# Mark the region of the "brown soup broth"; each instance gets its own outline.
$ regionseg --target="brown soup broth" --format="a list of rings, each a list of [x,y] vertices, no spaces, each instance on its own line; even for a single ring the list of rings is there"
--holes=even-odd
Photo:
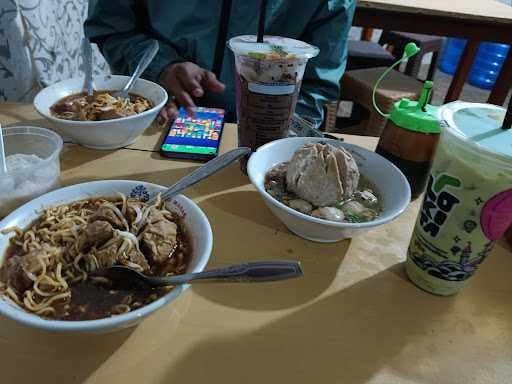
[[[52,109],[67,102],[71,102],[79,99],[82,98],[88,94],[85,92],[78,92],[80,93],[76,93],[63,97],[53,104]],[[93,97],[98,95],[107,93],[111,95],[115,92],[118,92],[114,90],[94,90],[93,95]],[[147,99],[142,96],[132,92],[129,92],[130,100],[130,101],[134,102],[137,98],[143,98],[147,100]]]
[[[75,115],[79,113],[77,109],[83,108],[83,105],[91,105],[98,96],[106,94],[112,95],[116,90],[94,90],[92,102],[86,100],[87,93],[84,92],[75,93],[61,98],[50,107],[50,113],[54,117],[77,121],[82,119],[71,117],[65,117],[62,115],[69,112],[73,112]],[[144,100],[148,105],[148,110],[154,106],[150,100],[142,96],[132,92],[129,92],[130,103],[135,103],[139,100]],[[95,119],[98,120],[110,120],[124,116],[118,116],[116,117],[110,117]],[[73,104],[77,102],[78,105],[82,105],[82,107],[78,107]],[[93,120],[85,120],[88,121],[95,121]]]

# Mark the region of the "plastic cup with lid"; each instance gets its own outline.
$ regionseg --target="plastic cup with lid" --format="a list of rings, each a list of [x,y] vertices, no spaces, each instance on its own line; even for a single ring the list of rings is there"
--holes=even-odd
[[[266,143],[287,136],[290,123],[293,116],[306,66],[309,59],[318,55],[320,49],[307,43],[290,38],[275,36],[264,36],[263,43],[258,43],[256,35],[245,35],[231,38],[227,44],[234,54],[236,71],[235,78],[239,145],[249,147],[254,150]],[[242,162],[242,168],[245,172],[246,158]]]
[[[458,292],[489,254],[495,242],[501,237],[512,222],[512,130],[501,129],[506,109],[494,105],[459,102],[453,102],[439,108],[438,115],[443,129],[432,166],[424,199],[415,227],[408,251],[406,269],[409,277],[415,284],[427,291],[441,295],[450,295]]]

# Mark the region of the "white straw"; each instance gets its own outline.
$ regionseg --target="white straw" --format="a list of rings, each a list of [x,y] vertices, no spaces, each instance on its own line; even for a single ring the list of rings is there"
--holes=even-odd
[[[7,168],[5,156],[4,142],[3,137],[3,132],[0,123],[0,169],[3,170],[4,173],[7,173]]]

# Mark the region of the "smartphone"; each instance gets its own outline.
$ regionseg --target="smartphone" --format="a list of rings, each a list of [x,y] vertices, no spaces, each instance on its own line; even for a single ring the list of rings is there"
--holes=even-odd
[[[178,117],[174,120],[167,133],[160,148],[161,155],[165,157],[208,161],[217,155],[222,134],[224,122],[224,111],[223,109],[197,107],[193,109],[193,115],[189,115],[183,108],[180,108]]]

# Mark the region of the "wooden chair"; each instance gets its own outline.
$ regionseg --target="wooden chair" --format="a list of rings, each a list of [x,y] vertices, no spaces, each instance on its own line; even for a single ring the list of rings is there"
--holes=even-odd
[[[384,67],[392,65],[396,60],[394,56],[387,50],[379,44],[373,42],[360,40],[349,40],[347,45],[348,53],[346,70],[363,69],[377,67]]]
[[[388,49],[394,56],[398,58],[402,55],[405,45],[410,42],[414,42],[420,49],[420,52],[416,55],[409,59],[404,74],[417,78],[419,73],[424,55],[432,52],[432,58],[429,67],[427,78],[427,80],[432,80],[437,64],[438,56],[443,47],[444,39],[443,37],[420,34],[391,31],[383,31],[383,32],[379,40],[379,45],[386,45]]]
[[[354,102],[354,104],[363,107],[366,115],[362,122],[355,129],[349,130],[343,130],[342,133],[351,133],[374,136],[379,136],[386,123],[386,119],[381,116],[374,110],[372,100],[372,93],[375,82],[387,67],[362,69],[347,71],[341,81],[341,100],[349,100]],[[376,93],[376,100],[381,110],[385,113],[389,113],[396,102],[403,98],[408,98],[414,100],[418,99],[423,83],[398,71],[391,71],[388,75],[381,83]],[[338,103],[334,102],[327,106],[326,131],[330,132],[334,131],[336,120],[336,116]]]

